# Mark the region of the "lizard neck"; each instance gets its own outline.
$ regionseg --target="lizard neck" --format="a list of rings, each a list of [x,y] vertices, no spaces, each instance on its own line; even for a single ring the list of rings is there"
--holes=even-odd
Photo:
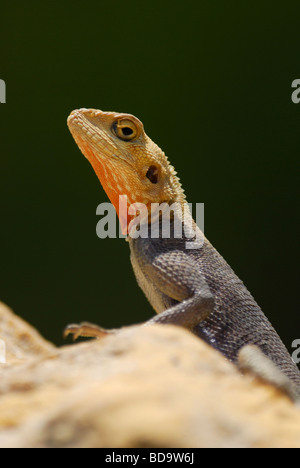
[[[178,203],[173,203],[172,205],[163,204],[152,206],[151,216],[145,211],[144,216],[140,213],[130,222],[128,230],[128,242],[134,242],[139,238],[144,239],[143,245],[149,245],[148,242],[155,242],[159,239],[163,239],[164,245],[170,244],[173,245],[185,245],[187,249],[199,249],[203,244],[204,240],[204,236],[192,217],[189,205],[186,203],[182,204]]]

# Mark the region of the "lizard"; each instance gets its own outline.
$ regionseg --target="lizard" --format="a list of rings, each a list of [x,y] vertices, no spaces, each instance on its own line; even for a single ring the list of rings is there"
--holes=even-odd
[[[131,114],[104,111],[83,108],[75,110],[68,116],[68,127],[78,147],[91,164],[107,195],[117,212],[123,232],[128,235],[131,262],[138,283],[157,314],[144,324],[173,324],[183,326],[217,350],[244,372],[250,372],[282,389],[294,400],[300,399],[300,373],[279,336],[250,293],[225,260],[211,244],[191,218],[184,191],[174,168],[165,154],[146,134],[142,122]],[[155,238],[148,236],[131,236],[129,231],[130,221],[138,220],[140,213],[138,209],[132,216],[120,214],[119,195],[126,195],[128,205],[138,203],[149,208],[154,204],[180,207],[170,217],[171,232],[167,238],[160,234]],[[66,327],[65,334],[99,337],[116,330],[105,330],[99,326],[83,322],[82,324],[72,324]],[[187,237],[184,229],[181,237],[175,236],[174,226],[179,217],[184,226],[186,219],[192,222],[192,227],[195,233],[195,248],[187,248]],[[152,217],[144,215],[136,225],[150,227]],[[161,212],[157,212],[159,221],[161,228]],[[187,218],[182,217],[182,213],[188,213]]]

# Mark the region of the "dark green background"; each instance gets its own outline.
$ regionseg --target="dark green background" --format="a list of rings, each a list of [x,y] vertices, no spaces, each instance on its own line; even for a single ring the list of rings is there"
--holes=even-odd
[[[113,2],[96,1],[1,3],[0,54],[0,76],[7,84],[7,103],[0,105],[1,152],[0,157],[0,246],[1,250],[0,299],[31,323],[47,338],[61,344],[63,327],[70,322],[88,320],[110,328],[143,321],[154,313],[135,282],[129,259],[128,245],[121,239],[99,240],[96,236],[96,206],[107,198],[91,168],[76,146],[66,126],[66,119],[71,110],[82,106],[133,113],[142,120],[150,137],[164,149],[180,175],[189,203],[205,202],[205,234],[244,281],[289,348],[293,339],[300,338],[298,259],[299,226],[297,193],[299,168],[300,106],[291,102],[291,82],[300,76],[299,27],[300,3],[285,3],[280,7],[273,2],[191,1],[180,2],[162,1],[141,2],[117,0]]]

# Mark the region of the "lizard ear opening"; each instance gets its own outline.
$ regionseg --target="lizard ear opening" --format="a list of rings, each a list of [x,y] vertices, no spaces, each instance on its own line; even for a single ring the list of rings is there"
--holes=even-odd
[[[134,122],[128,119],[120,119],[114,123],[112,129],[113,127],[113,131],[117,137],[124,141],[129,141],[133,139],[137,136],[138,132],[137,126],[136,126]]]
[[[159,172],[157,167],[153,165],[151,165],[148,170],[146,174],[146,176],[150,181],[151,183],[156,184],[157,184],[158,180],[158,174]]]

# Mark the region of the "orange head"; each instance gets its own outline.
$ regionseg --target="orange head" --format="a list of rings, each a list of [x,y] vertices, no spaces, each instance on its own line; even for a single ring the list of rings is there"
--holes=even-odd
[[[119,215],[119,195],[127,195],[128,204],[139,202],[145,204],[149,208],[151,203],[164,203],[183,202],[185,197],[178,178],[174,169],[163,152],[145,133],[142,122],[132,115],[112,112],[104,112],[93,109],[80,109],[72,112],[68,119],[68,126],[77,144],[92,166],[110,200]],[[120,220],[124,232],[126,232],[127,220]]]

